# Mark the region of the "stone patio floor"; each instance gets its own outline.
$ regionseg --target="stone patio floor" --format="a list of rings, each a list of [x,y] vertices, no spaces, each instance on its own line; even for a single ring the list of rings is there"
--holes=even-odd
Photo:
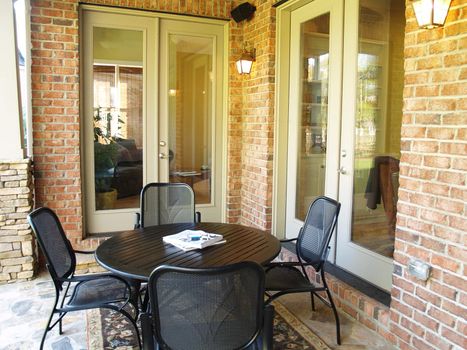
[[[35,279],[31,281],[0,285],[0,346],[0,350],[27,349],[38,349],[45,325],[53,304],[55,291],[48,273],[44,271]],[[342,345],[338,346],[336,342],[334,320],[331,310],[317,301],[317,312],[311,312],[309,295],[301,294],[302,295],[285,296],[279,300],[333,349],[346,350],[362,349],[375,350],[391,350],[395,349],[381,336],[340,312],[342,339]],[[63,335],[58,336],[58,326],[48,333],[45,349],[62,350],[76,350],[87,349],[86,318],[85,312],[75,312],[67,315],[63,320]]]

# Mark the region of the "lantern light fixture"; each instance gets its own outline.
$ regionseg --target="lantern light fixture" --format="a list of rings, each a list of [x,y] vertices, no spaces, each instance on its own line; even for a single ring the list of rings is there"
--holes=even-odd
[[[412,3],[414,12],[418,23],[419,27],[425,29],[430,29],[443,26],[445,22],[449,9],[452,0],[414,0]]]
[[[240,58],[236,62],[236,67],[239,74],[250,74],[253,63],[255,60],[256,53],[256,49],[253,48],[252,50],[248,51],[245,48]]]

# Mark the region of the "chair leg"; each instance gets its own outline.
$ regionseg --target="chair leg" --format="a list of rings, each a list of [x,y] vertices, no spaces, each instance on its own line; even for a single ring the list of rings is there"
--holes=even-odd
[[[263,349],[270,350],[274,349],[273,348],[273,328],[275,309],[274,311],[274,306],[270,304],[269,304],[265,306],[264,313],[264,321],[262,339],[263,337]]]
[[[59,321],[59,335],[62,335],[63,334],[62,325],[62,318],[60,318]],[[58,315],[60,316],[63,314]]]
[[[314,297],[314,293],[312,292],[310,292],[311,301],[312,311],[315,311],[315,306]]]
[[[324,288],[329,300],[331,307],[333,311],[336,323],[336,330],[337,344],[341,346],[340,326],[339,315],[338,317],[337,309],[335,305],[329,289],[326,282],[324,273],[324,269],[321,269],[321,275]]]
[[[40,350],[42,350],[45,342],[46,336],[49,330],[52,330],[49,328],[52,320],[53,315],[55,310],[55,306],[51,313],[45,328],[41,341],[40,346]]]
[[[55,313],[57,304],[59,299],[58,293],[57,291],[54,304],[50,315],[45,328],[41,341],[40,346],[40,350],[42,350],[44,345],[47,333],[54,327],[50,327],[51,322],[54,314]]]
[[[139,332],[136,321],[128,312],[122,309],[115,308],[109,307],[111,309],[119,312],[125,316],[132,324],[135,330],[138,343],[140,350],[142,347],[141,340]],[[138,310],[136,310],[137,316],[138,314]]]
[[[129,283],[131,287],[131,294],[130,303],[134,306],[137,311],[137,317],[139,314],[140,310],[143,310],[142,309],[142,301],[140,293],[141,286],[141,282],[140,281],[131,279],[132,280],[128,280]],[[140,308],[141,305],[141,309]]]
[[[151,318],[151,317],[148,313],[144,312],[140,314],[140,319],[141,327],[143,342],[143,349],[146,350],[155,350],[154,337]]]

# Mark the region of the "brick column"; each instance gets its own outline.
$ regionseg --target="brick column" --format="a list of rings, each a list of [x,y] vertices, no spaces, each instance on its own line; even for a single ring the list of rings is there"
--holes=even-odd
[[[26,219],[27,214],[31,211],[33,198],[32,193],[32,186],[31,163],[29,159],[18,161],[0,161],[0,284],[13,281],[30,279],[33,277],[36,258],[35,240]]]
[[[428,30],[419,29],[416,23],[411,2],[407,1],[407,21],[405,39],[405,75],[404,104],[401,147],[400,180],[397,227],[394,257],[395,268],[393,278],[392,299],[390,317],[390,331],[399,349],[458,349],[466,347],[467,282],[466,275],[466,229],[467,113],[467,42],[466,38],[467,18],[467,1],[453,0],[444,27]],[[431,276],[426,281],[417,278],[409,272],[408,265],[415,258],[432,267]]]

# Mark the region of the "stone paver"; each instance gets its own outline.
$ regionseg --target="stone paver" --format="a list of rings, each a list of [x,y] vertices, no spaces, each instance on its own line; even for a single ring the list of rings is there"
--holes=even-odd
[[[0,297],[2,301],[0,305],[0,350],[23,350],[38,349],[45,325],[53,305],[55,294],[54,286],[48,274],[44,272],[32,281],[12,283],[5,285],[0,285]],[[62,350],[76,350],[87,349],[85,312],[75,312],[66,315],[63,321],[63,336],[58,334],[58,324],[47,336],[45,349]]]
[[[13,283],[0,286],[0,337],[0,350],[21,350],[38,349],[45,325],[53,305],[55,292],[53,284],[47,272],[42,272],[39,277],[31,281]],[[335,336],[334,318],[330,310],[317,301],[317,312],[311,312],[309,294],[304,294],[281,297],[280,301],[329,345],[334,349],[343,350],[359,349],[364,350],[391,350],[396,349],[380,336],[357,322],[341,314],[342,336],[342,346],[337,346]],[[87,349],[86,316],[84,311],[67,314],[63,320],[63,335],[58,335],[58,326],[48,333],[45,349],[60,350],[78,350]]]

